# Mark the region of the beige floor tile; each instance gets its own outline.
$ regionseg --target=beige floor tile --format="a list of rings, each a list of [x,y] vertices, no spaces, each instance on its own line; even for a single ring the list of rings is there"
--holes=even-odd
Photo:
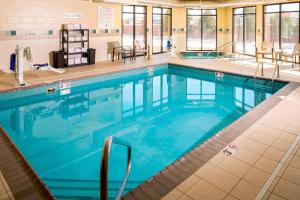
[[[226,193],[220,189],[203,180],[200,180],[197,184],[186,193],[188,196],[195,200],[223,200],[226,195]]]
[[[231,194],[239,199],[244,200],[252,200],[256,197],[260,190],[261,189],[254,185],[251,184],[251,183],[244,181],[246,180],[241,180],[238,184],[232,191]]]
[[[269,121],[267,122],[268,126],[261,126],[255,131],[258,133],[263,134],[261,135],[266,135],[274,137],[278,137],[278,136],[281,132],[282,131],[271,127],[270,126]],[[271,119],[272,121],[272,118]]]
[[[275,138],[276,137],[268,135],[261,133],[257,133],[257,132],[253,134],[249,137],[252,139],[259,142],[267,145],[270,145],[274,142]]]
[[[269,173],[272,173],[275,168],[278,164],[278,162],[271,159],[267,157],[263,156],[261,157],[260,157],[258,161],[255,163],[255,167]]]
[[[183,193],[179,190],[176,188],[174,189],[161,199],[162,200],[175,200],[179,198],[179,197],[183,195]]]
[[[284,155],[285,153],[284,151],[277,149],[273,147],[270,147],[264,154],[264,156],[274,160],[276,161],[280,161]]]
[[[200,181],[200,178],[194,175],[192,175],[183,182],[179,185],[178,184],[178,189],[183,192],[185,192],[192,188],[192,186],[193,186],[198,182]]]
[[[275,194],[271,194],[268,200],[286,200],[286,199],[279,196]]]
[[[248,150],[242,149],[242,147],[232,156],[237,159],[245,162],[251,165],[253,165],[258,159],[260,155],[257,154]]]
[[[274,190],[274,193],[277,195],[290,200],[299,200],[300,196],[300,192],[299,185],[295,184],[285,180],[281,179],[278,183]]]
[[[180,196],[177,200],[194,200],[192,198],[184,194],[185,195]]]
[[[284,128],[285,131],[295,135],[298,135],[300,131],[300,128],[298,127],[292,126],[288,126]]]
[[[236,176],[224,170],[217,167],[216,167],[206,175],[203,179],[216,186],[227,192],[231,192],[230,191],[236,184],[239,180],[240,179]]]
[[[299,191],[300,189],[300,169],[295,168],[290,166],[290,167],[287,168],[284,173],[282,177],[283,178],[291,182],[299,185]]]
[[[211,159],[208,161],[210,163],[214,165],[216,165],[222,161],[223,159],[227,157],[227,156],[220,152],[221,153],[219,153]]]
[[[231,195],[229,195],[223,200],[240,200],[235,197]]]
[[[202,178],[216,166],[210,163],[207,163],[204,165],[199,169],[195,172],[195,175],[199,177],[200,178]]]
[[[279,134],[277,138],[278,139],[289,142],[295,141],[293,140],[297,137],[295,135],[288,133],[283,132]]]
[[[232,157],[229,157],[225,159],[218,164],[218,167],[223,169],[239,177],[243,177],[250,168],[251,166],[248,164],[242,161],[236,159]]]
[[[300,156],[295,155],[292,159],[291,163],[290,164],[291,166],[296,168],[299,169],[300,169]]]
[[[252,167],[244,177],[244,179],[253,184],[254,185],[259,186],[257,187],[262,187],[270,176],[270,174],[263,171],[254,167],[253,168]]]
[[[276,139],[272,144],[271,146],[275,148],[279,149],[283,151],[287,151],[289,148],[291,144],[291,142],[284,141],[280,139]]]
[[[245,148],[249,150],[258,154],[261,154],[267,150],[268,147],[269,146],[260,142],[255,141],[251,139],[247,139],[249,140],[245,140],[245,141],[242,145],[242,146],[240,147]]]

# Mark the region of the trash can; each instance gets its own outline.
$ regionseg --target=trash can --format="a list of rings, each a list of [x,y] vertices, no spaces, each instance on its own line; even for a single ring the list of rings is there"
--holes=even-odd
[[[63,68],[64,66],[64,53],[61,51],[54,51],[53,54],[53,67],[56,68]]]
[[[89,64],[95,64],[96,50],[96,49],[91,48],[89,49],[88,50],[88,60]]]

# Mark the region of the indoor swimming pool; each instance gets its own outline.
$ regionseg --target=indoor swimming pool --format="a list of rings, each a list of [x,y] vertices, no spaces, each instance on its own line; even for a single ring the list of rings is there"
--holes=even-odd
[[[167,64],[158,66],[111,74],[68,82],[60,83],[0,94],[0,123],[36,172],[57,199],[67,199],[71,197],[84,198],[99,198],[99,171],[102,147],[106,137],[111,136],[116,137],[128,142],[132,145],[132,167],[130,176],[125,191],[131,190],[163,169],[192,149],[206,140],[268,98],[273,94],[286,85],[286,83],[259,79],[254,82],[252,78],[197,69],[181,66]],[[126,169],[126,149],[119,146],[113,146],[109,168],[109,192],[111,197],[115,196],[120,185]]]

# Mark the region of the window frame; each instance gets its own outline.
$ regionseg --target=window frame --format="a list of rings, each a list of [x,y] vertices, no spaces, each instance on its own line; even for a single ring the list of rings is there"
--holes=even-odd
[[[282,13],[298,13],[299,15],[298,28],[299,26],[298,35],[298,43],[300,43],[300,1],[297,1],[293,2],[289,2],[279,3],[267,4],[263,5],[263,16],[262,14],[263,20],[263,33],[262,31],[263,36],[262,38],[264,42],[265,40],[265,15],[270,13],[272,14],[274,13],[279,14],[279,36],[278,34],[279,42],[279,49],[283,48],[282,47]],[[295,4],[298,3],[299,5],[299,10],[297,11],[282,11],[282,5],[289,4]],[[273,12],[265,12],[265,7],[269,6],[273,6],[271,5],[279,5],[279,11]]]
[[[232,41],[235,42],[234,40],[235,34],[235,25],[234,27],[235,21],[235,16],[243,16],[243,54],[249,56],[255,56],[255,52],[254,55],[244,53],[246,52],[245,49],[245,16],[250,15],[254,15],[255,17],[255,47],[256,49],[256,45],[257,33],[256,35],[257,27],[257,8],[255,4],[254,6],[238,7],[232,9]],[[250,8],[253,7],[255,8],[255,12],[253,13],[245,13],[245,8]],[[235,14],[234,11],[237,9],[243,9],[243,13],[239,14]],[[232,52],[236,53],[240,53],[235,51],[234,44],[232,47]]]
[[[217,9],[213,8],[209,9],[199,9],[187,8],[186,11],[186,51],[209,51],[217,49],[218,39],[218,18]],[[188,26],[188,17],[190,16],[201,16],[201,38],[200,37],[201,43],[201,48],[199,49],[192,49],[192,50],[188,48],[188,33],[189,35]],[[215,37],[216,44],[215,49],[203,49],[203,18],[202,16],[212,16],[216,17],[216,24],[215,28],[216,32]],[[200,10],[201,14],[199,15],[189,15],[188,11],[190,10]],[[202,14],[202,11],[205,10],[214,10],[216,14]]]
[[[121,17],[122,24],[121,43],[122,47],[123,45],[124,26],[124,16],[123,18],[124,13],[127,14],[133,14],[133,42],[132,46],[134,47],[134,43],[136,38],[136,14],[144,14],[145,20],[144,24],[145,28],[144,29],[145,47],[147,47],[147,29],[148,31],[147,24],[147,6],[139,5],[122,5],[122,12]],[[124,12],[123,8],[127,6],[131,6],[133,7],[133,11],[131,12]],[[144,7],[145,12],[136,12],[136,7]]]
[[[172,37],[173,34],[172,29],[172,17],[173,13],[172,12],[172,8],[158,7],[152,7],[152,54],[159,54],[168,52],[170,51],[164,51],[163,42],[163,21],[164,23],[163,17],[166,16],[170,16],[170,36]],[[155,15],[160,15],[161,19],[161,30],[160,28],[161,34],[161,38],[160,36],[161,42],[161,51],[159,52],[154,52],[153,43],[153,16]],[[156,13],[153,12],[153,9],[160,9],[161,11],[161,13],[160,14]],[[170,14],[165,14],[164,15],[163,10],[166,9],[170,10]]]

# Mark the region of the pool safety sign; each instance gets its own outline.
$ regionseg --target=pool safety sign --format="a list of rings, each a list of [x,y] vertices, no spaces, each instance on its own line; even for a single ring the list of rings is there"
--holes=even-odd
[[[71,93],[71,85],[72,87],[71,81],[67,81],[65,82],[61,82],[60,85],[60,94],[63,95],[67,95]]]
[[[223,151],[223,152],[225,155],[229,155],[230,156],[234,154],[238,151],[239,147],[238,146],[233,144],[229,144]]]
[[[71,82],[69,81],[65,81],[67,82],[61,82],[60,85],[60,90],[69,89],[71,88]]]

